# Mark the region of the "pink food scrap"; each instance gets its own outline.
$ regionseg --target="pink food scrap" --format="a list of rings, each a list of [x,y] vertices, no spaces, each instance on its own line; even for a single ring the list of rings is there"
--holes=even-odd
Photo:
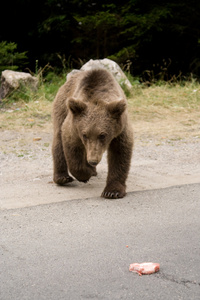
[[[160,264],[157,263],[147,262],[143,263],[136,263],[130,264],[129,269],[129,271],[133,272],[137,272],[140,276],[143,275],[148,275],[159,271],[160,267]]]

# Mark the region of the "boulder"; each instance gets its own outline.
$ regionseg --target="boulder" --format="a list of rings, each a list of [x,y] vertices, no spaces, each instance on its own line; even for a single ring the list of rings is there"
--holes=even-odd
[[[67,74],[66,79],[66,80],[70,80],[69,79],[72,75],[76,73],[81,72],[81,70],[75,69],[72,70],[72,71]]]
[[[24,86],[31,88],[33,90],[37,90],[38,84],[38,79],[35,77],[34,77],[28,73],[22,72],[17,72],[9,70],[6,70],[2,72],[1,79],[0,98],[1,99],[5,98],[8,95],[14,90],[18,89],[21,85]]]
[[[82,66],[80,70],[72,70],[67,76],[67,81],[71,75],[77,72],[90,70],[92,69],[101,68],[105,68],[113,74],[119,83],[123,83],[122,82],[129,88],[133,87],[132,86],[130,82],[122,70],[117,63],[109,59],[105,58],[106,59],[96,60],[90,60],[85,64]]]

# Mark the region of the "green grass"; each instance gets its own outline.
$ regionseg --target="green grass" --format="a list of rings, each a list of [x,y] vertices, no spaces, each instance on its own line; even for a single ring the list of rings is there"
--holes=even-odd
[[[52,102],[59,88],[66,80],[66,74],[58,75],[57,75],[53,73],[48,73],[48,74],[45,78],[41,77],[39,79],[39,86],[37,91],[34,91],[29,88],[22,86],[17,90],[14,91],[3,100],[3,103],[6,104],[23,101],[27,103],[31,102],[32,101],[36,101],[47,100]]]

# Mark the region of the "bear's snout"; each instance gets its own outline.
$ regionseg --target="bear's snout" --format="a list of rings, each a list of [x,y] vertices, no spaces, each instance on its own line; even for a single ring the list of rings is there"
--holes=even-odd
[[[87,161],[90,165],[94,167],[98,165],[102,158],[102,156],[105,151],[104,147],[102,147],[101,143],[98,141],[87,141],[87,143],[85,145],[86,153],[87,157]]]
[[[102,156],[103,155],[97,155],[99,154],[93,155],[88,154],[87,157],[87,161],[90,165],[94,167],[98,165],[101,160]]]
[[[97,166],[98,162],[99,161],[88,161],[88,163],[92,166]]]

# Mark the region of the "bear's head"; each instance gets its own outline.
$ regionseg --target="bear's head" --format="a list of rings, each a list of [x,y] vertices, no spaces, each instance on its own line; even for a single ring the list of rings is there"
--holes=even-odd
[[[103,154],[108,148],[112,140],[118,136],[122,131],[125,125],[126,112],[126,102],[123,98],[118,100],[109,102],[101,101],[96,102],[88,103],[72,98],[68,100],[68,106],[72,114],[74,120],[73,124],[75,127],[80,139],[85,147],[86,152],[87,160],[90,165],[95,166],[99,163],[101,159]]]

